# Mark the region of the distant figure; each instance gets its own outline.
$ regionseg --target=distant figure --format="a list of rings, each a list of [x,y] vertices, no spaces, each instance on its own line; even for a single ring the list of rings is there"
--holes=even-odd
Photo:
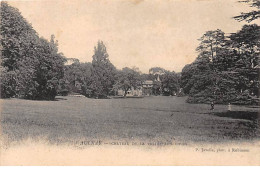
[[[209,110],[214,110],[214,102],[211,102],[211,109]]]
[[[228,110],[230,113],[231,109],[231,105],[232,104],[228,103]]]

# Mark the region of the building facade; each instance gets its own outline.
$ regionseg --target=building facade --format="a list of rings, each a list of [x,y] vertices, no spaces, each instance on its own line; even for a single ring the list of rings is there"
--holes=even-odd
[[[127,97],[134,96],[142,96],[143,95],[142,88],[141,87],[137,87],[135,90],[133,87],[127,91],[126,95]],[[125,92],[124,90],[120,89],[117,91],[117,95],[120,96],[124,96]]]
[[[151,80],[147,80],[143,82],[142,85],[142,92],[144,96],[148,96],[153,95],[153,88],[154,82]]]

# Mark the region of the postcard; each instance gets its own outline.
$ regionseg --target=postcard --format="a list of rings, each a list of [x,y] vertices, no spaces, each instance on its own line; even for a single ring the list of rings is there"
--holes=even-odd
[[[221,166],[225,165],[244,166],[253,166],[260,165],[259,84],[260,30],[260,0],[254,0],[89,0],[35,0],[15,1],[1,1],[0,14],[1,65],[0,82],[1,95],[0,104],[1,118],[0,129],[0,165],[5,166],[47,166],[51,165],[72,166],[119,166],[134,166],[138,165],[159,166],[199,166],[206,165]]]

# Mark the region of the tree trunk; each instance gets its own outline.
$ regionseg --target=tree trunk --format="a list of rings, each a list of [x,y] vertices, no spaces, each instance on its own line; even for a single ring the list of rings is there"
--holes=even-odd
[[[125,90],[124,94],[124,98],[126,98],[127,92],[129,90]]]

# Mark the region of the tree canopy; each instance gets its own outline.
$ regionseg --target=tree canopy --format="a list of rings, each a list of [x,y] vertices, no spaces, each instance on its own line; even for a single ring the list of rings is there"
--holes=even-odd
[[[240,21],[244,21],[244,20],[248,22],[251,22],[259,18],[260,18],[260,0],[241,0],[243,1],[238,1],[241,2],[246,3],[250,5],[250,7],[253,7],[257,9],[255,10],[253,10],[249,12],[243,12],[239,15],[234,17],[236,20]]]
[[[30,99],[42,99],[53,100],[57,93],[57,88],[60,80],[63,76],[63,68],[65,59],[62,53],[58,53],[58,45],[53,35],[49,41],[38,36],[38,35],[31,25],[25,20],[17,9],[10,6],[5,2],[1,2],[1,68],[2,66],[1,79],[1,97],[18,97]]]
[[[104,98],[109,95],[112,91],[113,87],[113,85],[115,82],[116,69],[112,63],[110,62],[108,53],[107,52],[106,47],[102,41],[98,41],[97,45],[94,49],[94,53],[92,62],[91,77],[91,82],[90,87],[92,91],[92,95],[93,97]]]
[[[213,101],[221,103],[226,103],[230,102],[242,104],[251,104],[255,103],[254,98],[259,96],[258,87],[259,89],[259,84],[258,69],[257,69],[259,57],[259,47],[260,37],[259,26],[255,24],[250,25],[244,25],[241,30],[231,34],[230,36],[225,36],[224,32],[218,30],[206,32],[199,41],[201,41],[200,46],[196,49],[199,53],[197,59],[191,64],[185,66],[182,71],[181,82],[184,92],[189,95],[188,102],[209,102]]]
[[[124,92],[124,96],[126,96],[128,90],[132,89],[130,88],[136,89],[141,86],[142,81],[141,80],[140,72],[137,70],[133,68],[134,69],[131,69],[127,67],[126,67],[121,70],[119,70],[116,76],[116,82],[113,87],[114,90],[117,90],[122,89]]]

